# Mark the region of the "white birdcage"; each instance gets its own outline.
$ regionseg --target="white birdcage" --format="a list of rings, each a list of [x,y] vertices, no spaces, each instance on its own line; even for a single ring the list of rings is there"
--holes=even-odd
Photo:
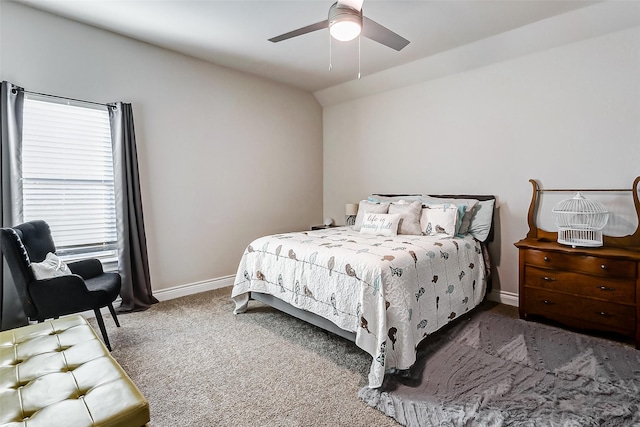
[[[602,230],[607,223],[609,214],[605,206],[600,202],[588,199],[587,200],[579,191],[573,198],[564,200],[553,207],[552,211],[556,224],[558,227],[558,236],[557,241],[562,244],[569,245],[573,247],[599,247],[603,245],[603,235]]]

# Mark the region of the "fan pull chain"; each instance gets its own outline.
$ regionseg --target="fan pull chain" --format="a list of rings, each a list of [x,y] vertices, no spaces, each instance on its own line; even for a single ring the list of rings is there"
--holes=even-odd
[[[332,37],[333,36],[329,35],[329,71],[333,70],[332,69]]]
[[[356,78],[360,79],[361,77],[361,37],[362,36],[358,35],[358,77]]]

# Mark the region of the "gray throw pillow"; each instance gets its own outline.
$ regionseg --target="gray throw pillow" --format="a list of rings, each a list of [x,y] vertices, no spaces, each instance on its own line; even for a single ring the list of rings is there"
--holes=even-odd
[[[422,208],[422,204],[419,200],[414,202],[401,204],[395,203],[390,205],[388,213],[390,214],[399,213],[401,218],[398,229],[398,234],[413,235],[422,235],[422,232],[420,224],[420,220]]]
[[[364,200],[359,203],[358,211],[353,229],[355,231],[360,231],[364,219],[365,213],[379,213],[384,214],[388,213],[389,206],[390,205],[386,203],[382,204],[378,203],[374,203]]]

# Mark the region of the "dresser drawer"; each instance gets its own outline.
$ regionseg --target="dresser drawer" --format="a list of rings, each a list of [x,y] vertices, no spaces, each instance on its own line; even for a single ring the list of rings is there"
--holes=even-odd
[[[538,314],[552,319],[557,318],[571,318],[586,322],[593,325],[599,325],[606,330],[613,330],[628,334],[636,330],[636,310],[635,306],[622,305],[588,298],[582,298],[556,292],[533,288],[527,288],[527,293],[525,301],[525,310],[527,314]]]
[[[605,277],[614,277],[635,279],[636,273],[636,262],[630,260],[614,259],[574,254],[567,254],[558,252],[535,250],[528,250],[524,252],[525,260],[525,264],[544,268],[566,270],[585,273]]]
[[[541,269],[536,267],[525,266],[525,286],[557,291],[575,295],[601,299],[603,300],[630,305],[635,305],[636,301],[636,289],[635,282],[630,279],[609,278],[565,271]]]

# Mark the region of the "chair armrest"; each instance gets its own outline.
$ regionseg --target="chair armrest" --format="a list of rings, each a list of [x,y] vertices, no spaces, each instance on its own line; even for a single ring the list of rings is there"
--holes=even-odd
[[[32,281],[28,285],[28,290],[37,312],[36,320],[42,320],[93,309],[93,302],[85,283],[83,279],[78,275],[73,274],[71,275],[61,276],[43,280]]]
[[[98,276],[103,273],[103,268],[102,264],[99,260],[95,259],[85,259],[87,260],[82,260],[68,263],[67,265],[71,271],[71,272],[80,276],[85,280],[93,278]]]

